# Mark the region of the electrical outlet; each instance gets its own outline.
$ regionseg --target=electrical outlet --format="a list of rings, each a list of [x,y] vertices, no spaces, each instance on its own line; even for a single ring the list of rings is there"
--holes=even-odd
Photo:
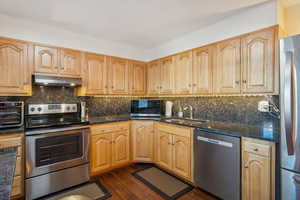
[[[261,112],[269,112],[270,110],[270,106],[268,101],[264,100],[259,102],[258,103],[258,110]]]

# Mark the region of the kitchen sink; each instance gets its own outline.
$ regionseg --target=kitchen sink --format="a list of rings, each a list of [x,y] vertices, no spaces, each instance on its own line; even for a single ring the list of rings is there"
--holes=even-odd
[[[179,124],[183,124],[190,125],[194,126],[201,125],[204,123],[210,122],[208,120],[204,120],[190,119],[178,119],[174,118],[176,119],[168,119],[164,121],[171,122]]]

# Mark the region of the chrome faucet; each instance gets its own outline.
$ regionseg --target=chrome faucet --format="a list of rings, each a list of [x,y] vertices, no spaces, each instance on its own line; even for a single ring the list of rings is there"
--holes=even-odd
[[[187,104],[183,109],[185,112],[188,108],[190,113],[188,119],[193,119],[193,107],[191,105]]]

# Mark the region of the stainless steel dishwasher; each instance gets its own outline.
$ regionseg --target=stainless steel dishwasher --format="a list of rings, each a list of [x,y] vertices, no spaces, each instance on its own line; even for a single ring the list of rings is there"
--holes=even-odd
[[[196,186],[216,196],[225,200],[239,200],[240,198],[240,138],[205,132],[195,128],[194,137],[194,178]]]

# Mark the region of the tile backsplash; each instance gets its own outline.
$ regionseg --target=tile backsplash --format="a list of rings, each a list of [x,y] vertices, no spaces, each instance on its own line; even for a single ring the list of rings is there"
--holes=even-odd
[[[179,107],[188,104],[192,105],[194,109],[194,118],[213,120],[216,121],[231,122],[253,125],[259,125],[263,122],[272,122],[279,125],[279,120],[266,113],[262,113],[257,110],[258,102],[268,98],[263,96],[259,96],[257,97],[191,97],[169,98],[161,98],[164,102],[168,100],[174,102],[174,110],[173,108],[174,115],[176,115]],[[21,100],[27,103],[77,103],[81,101],[86,101],[89,108],[89,116],[95,116],[113,115],[124,114],[130,114],[130,102],[131,98],[121,97],[78,97],[74,95],[74,89],[61,87],[47,87],[33,86],[33,95],[30,97],[0,97],[0,100]],[[279,101],[279,96],[271,96],[270,98],[278,105]],[[187,114],[185,110],[185,115]]]

